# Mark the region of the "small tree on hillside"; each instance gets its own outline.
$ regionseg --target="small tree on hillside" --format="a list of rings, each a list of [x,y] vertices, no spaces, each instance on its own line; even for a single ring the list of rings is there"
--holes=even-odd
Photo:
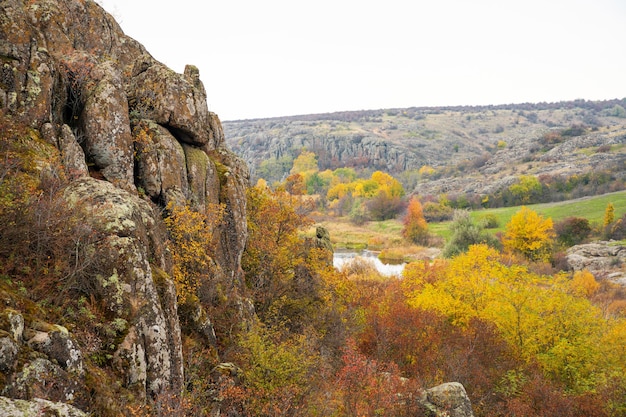
[[[560,222],[556,223],[554,227],[556,233],[557,241],[565,247],[570,247],[578,244],[584,241],[588,237],[592,230],[588,220],[584,218],[574,217],[569,217]]]
[[[317,157],[315,153],[303,149],[299,156],[293,161],[293,165],[290,174],[300,173],[305,175],[311,173],[319,171]]]
[[[615,215],[614,208],[613,204],[609,202],[606,206],[603,221],[603,232],[602,234],[604,239],[614,239],[612,231],[615,227],[614,223],[615,221]]]
[[[535,261],[546,261],[550,258],[554,235],[552,218],[545,219],[534,211],[524,206],[511,218],[511,220],[506,226],[506,230],[503,240],[504,248],[512,252],[516,252],[520,253],[530,260]]]
[[[418,199],[412,197],[407,208],[407,213],[404,219],[404,227],[402,231],[402,234],[404,238],[412,242],[422,244],[427,242],[428,238],[428,225],[424,217],[422,206]]]
[[[606,207],[603,221],[603,225],[605,228],[614,222],[614,218],[615,216],[614,211],[614,207],[612,203],[608,203]]]
[[[362,225],[368,221],[368,215],[365,203],[362,199],[357,199],[352,206],[349,215],[351,222],[357,225]]]

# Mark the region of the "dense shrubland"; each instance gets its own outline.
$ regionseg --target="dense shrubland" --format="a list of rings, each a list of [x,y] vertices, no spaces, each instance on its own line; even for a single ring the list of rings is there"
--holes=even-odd
[[[221,205],[201,213],[185,208],[167,208],[160,232],[166,235],[171,271],[155,271],[157,281],[170,274],[175,283],[183,328],[186,380],[183,394],[163,392],[148,408],[136,406],[132,394],[110,384],[93,388],[101,398],[116,396],[132,415],[160,414],[201,415],[217,405],[246,415],[293,416],[429,415],[415,399],[421,390],[446,381],[459,381],[465,385],[477,416],[604,416],[624,416],[626,320],[622,290],[585,272],[564,272],[552,267],[556,252],[594,236],[622,239],[626,218],[615,216],[612,204],[607,206],[602,227],[593,229],[585,218],[570,217],[556,224],[524,207],[506,225],[500,240],[486,231],[498,223],[493,217],[474,222],[467,212],[456,211],[451,227],[453,232],[444,249],[447,259],[409,263],[402,279],[381,277],[368,263],[355,263],[341,271],[333,269],[328,244],[304,234],[322,203],[306,194],[308,189],[327,189],[329,210],[336,210],[342,197],[362,202],[368,219],[375,215],[377,197],[385,208],[404,196],[401,184],[387,173],[375,172],[368,178],[359,178],[351,168],[322,173],[316,172],[314,155],[303,153],[290,179],[272,189],[262,182],[247,191],[249,237],[243,258],[244,294],[254,305],[255,316],[242,324],[231,289],[221,282],[214,261],[213,231],[223,221]],[[98,244],[99,234],[91,229],[80,206],[69,207],[62,197],[66,182],[62,173],[45,169],[54,166],[54,152],[32,154],[28,149],[47,147],[35,132],[4,123],[2,147],[0,246],[3,294],[12,294],[33,314],[70,326],[84,349],[89,367],[107,381],[114,381],[108,340],[117,340],[124,334],[125,322],[112,319],[100,300],[89,296],[89,286],[103,266],[88,248]],[[430,237],[423,205],[415,198],[409,202],[403,232],[405,239],[427,245]],[[200,307],[213,318],[216,339],[213,346],[204,343],[187,317]],[[444,197],[434,204],[450,207]]]
[[[397,400],[399,394],[408,399],[422,389],[447,381],[459,381],[466,386],[477,416],[624,416],[625,364],[623,355],[626,319],[617,307],[623,297],[620,289],[606,282],[599,282],[587,271],[572,273],[551,269],[546,263],[556,237],[549,221],[525,208],[507,226],[503,245],[490,242],[502,250],[482,244],[479,231],[457,239],[471,243],[448,259],[409,263],[402,279],[381,277],[369,264],[357,262],[338,272],[330,267],[323,253],[310,248],[298,231],[307,224],[300,198],[261,185],[250,189],[250,227],[254,234],[245,254],[246,279],[260,318],[250,329],[242,329],[232,358],[243,371],[241,390],[230,401],[239,401],[240,410],[255,410],[254,415],[429,415],[418,403]],[[577,236],[586,233],[583,226],[558,235]],[[461,230],[469,219],[459,213],[456,220]],[[522,237],[535,232],[538,247]],[[281,220],[291,216],[294,227],[281,226]],[[285,253],[273,243],[285,241]]]

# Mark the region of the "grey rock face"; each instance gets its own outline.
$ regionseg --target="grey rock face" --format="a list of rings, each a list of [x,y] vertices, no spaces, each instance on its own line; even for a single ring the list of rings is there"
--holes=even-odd
[[[107,316],[112,318],[116,335],[111,344],[112,366],[121,374],[126,386],[139,387],[145,398],[166,390],[180,392],[183,381],[183,361],[176,289],[168,273],[171,268],[161,216],[169,203],[205,212],[220,204],[224,207],[224,222],[214,230],[216,268],[234,288],[241,278],[241,258],[247,236],[245,204],[248,173],[246,165],[225,147],[224,136],[219,118],[208,110],[205,89],[196,66],[187,66],[183,74],[177,74],[151,57],[141,45],[125,35],[115,21],[94,1],[58,0],[6,0],[0,7],[0,111],[40,132],[45,142],[55,147],[69,183],[63,195],[70,208],[80,208],[85,214],[85,220],[100,237],[87,248],[97,257],[98,271],[77,285],[103,303]],[[24,321],[6,326],[3,316],[0,348],[4,354],[0,367],[14,373],[7,395],[27,399],[37,396],[60,401],[68,400],[66,393],[48,392],[33,379],[34,374],[51,384],[57,378],[79,380],[87,370],[75,340],[67,331],[51,328],[24,328]],[[14,355],[20,356],[21,348],[40,356],[22,369],[16,369]],[[205,314],[197,325],[210,342],[216,344],[211,318]],[[154,280],[157,267],[161,278]],[[205,285],[213,285],[209,276]]]
[[[474,415],[472,410],[471,403],[463,385],[457,382],[449,382],[432,388],[425,391],[425,398],[422,399],[422,403],[429,409],[434,412],[436,416],[447,417],[473,417]]]
[[[57,326],[48,332],[38,331],[32,331],[32,337],[26,342],[30,347],[47,355],[50,359],[54,359],[64,370],[80,375],[84,375],[83,355],[75,341],[70,336],[66,329]]]
[[[128,103],[119,68],[115,67],[111,62],[105,61],[92,71],[100,77],[91,80],[96,84],[92,91],[87,94],[87,98],[79,120],[82,131],[85,137],[85,147],[86,153],[100,170],[105,178],[120,187],[129,191],[134,189],[133,172],[133,149],[128,108]]]
[[[52,401],[71,402],[75,401],[85,392],[81,378],[64,370],[59,366],[46,359],[38,358],[27,363],[9,384],[5,386],[0,395],[20,399],[29,400],[35,398],[45,398]]]
[[[86,417],[89,415],[73,406],[64,403],[48,401],[44,399],[36,398],[30,401],[17,399],[11,399],[0,396],[0,415],[4,416],[19,417],[53,416],[58,417]]]
[[[5,373],[12,371],[15,367],[17,362],[17,357],[19,350],[18,345],[9,337],[0,337],[0,372]]]
[[[612,242],[600,242],[591,243],[573,246],[567,250],[566,259],[570,268],[576,271],[580,271],[585,269],[593,273],[596,278],[601,279],[608,279],[614,282],[626,285],[626,272],[624,272],[622,266],[626,261],[626,247]]]
[[[85,178],[75,182],[66,189],[65,194],[68,201],[73,204],[80,203],[89,207],[88,211],[96,214],[92,219],[94,226],[108,235],[96,249],[106,258],[104,269],[109,272],[99,276],[96,287],[103,299],[108,300],[108,308],[129,325],[128,331],[116,354],[119,372],[127,373],[125,379],[130,384],[140,383],[148,393],[155,394],[165,388],[179,390],[182,383],[182,354],[178,321],[169,319],[177,316],[175,297],[169,296],[160,297],[154,282],[149,258],[151,230],[155,223],[153,210],[146,202],[110,183],[90,178]],[[131,314],[137,304],[141,305],[138,312]]]

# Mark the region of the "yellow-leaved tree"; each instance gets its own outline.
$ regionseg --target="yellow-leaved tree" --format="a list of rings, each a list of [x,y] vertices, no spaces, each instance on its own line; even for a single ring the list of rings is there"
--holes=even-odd
[[[603,226],[606,227],[613,223],[614,221],[615,216],[614,211],[614,207],[612,203],[608,203],[605,210],[605,213],[603,221]]]
[[[545,219],[534,211],[522,205],[522,208],[514,215],[506,226],[506,230],[503,239],[503,243],[505,250],[523,255],[528,259],[534,261],[546,261],[550,259],[555,233],[553,227],[553,223],[551,218]]]
[[[413,307],[445,314],[454,325],[466,327],[474,317],[494,323],[501,335],[521,358],[531,363],[538,362],[547,375],[560,382],[569,390],[576,393],[593,391],[594,387],[614,371],[607,367],[598,342],[608,332],[608,327],[599,309],[572,287],[571,281],[561,274],[554,277],[542,276],[529,272],[525,267],[518,265],[509,266],[500,261],[500,254],[494,249],[483,244],[470,246],[469,251],[452,259],[446,266],[439,265],[437,269],[409,267],[407,280],[403,285],[408,304]]]
[[[299,156],[293,161],[293,165],[291,171],[290,169],[290,174],[295,174],[299,173],[305,176],[310,175],[310,174],[319,170],[318,166],[317,155],[313,152],[305,150],[302,150]]]
[[[191,305],[198,302],[197,291],[203,280],[208,279],[211,266],[213,262],[211,256],[214,251],[213,242],[213,232],[223,218],[224,206],[220,204],[209,204],[206,213],[195,211],[188,206],[183,207],[169,206],[170,215],[164,219],[169,235],[169,247],[172,258],[172,273],[179,303]]]

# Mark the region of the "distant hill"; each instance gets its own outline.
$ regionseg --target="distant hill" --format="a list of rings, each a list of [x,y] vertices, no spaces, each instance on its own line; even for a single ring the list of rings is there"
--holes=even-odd
[[[253,179],[263,177],[271,182],[282,179],[291,167],[291,161],[304,149],[316,152],[320,170],[349,166],[363,171],[384,170],[401,179],[409,192],[437,195],[441,193],[489,195],[514,183],[520,175],[548,176],[562,179],[597,172],[607,172],[622,179],[626,168],[626,99],[601,101],[576,100],[568,102],[469,107],[433,107],[356,111],[250,120],[228,121],[223,123],[227,144],[249,164]]]

